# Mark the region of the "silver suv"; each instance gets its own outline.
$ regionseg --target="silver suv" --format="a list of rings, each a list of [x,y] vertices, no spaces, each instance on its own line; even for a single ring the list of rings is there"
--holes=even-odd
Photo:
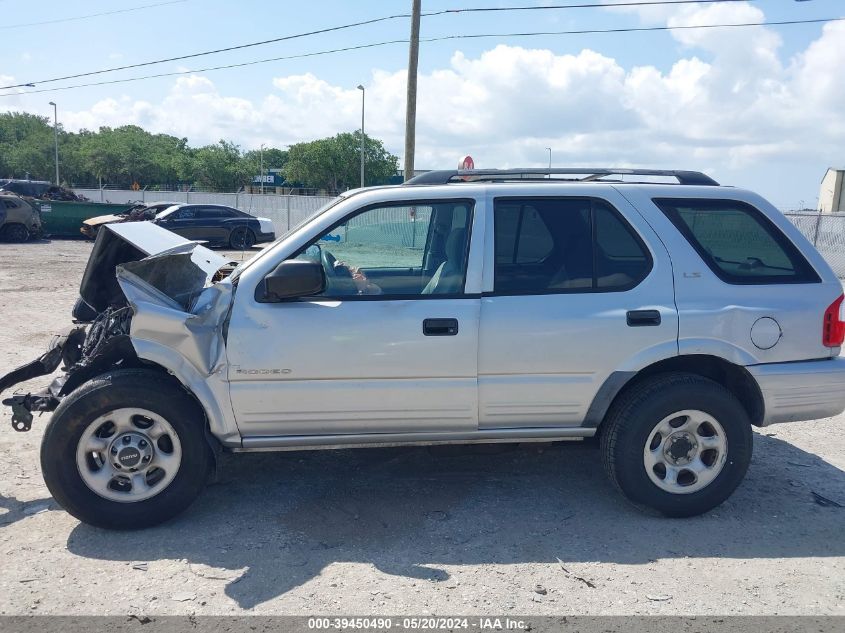
[[[723,186],[697,172],[598,169],[431,172],[404,185],[350,191],[237,268],[227,272],[223,257],[149,223],[109,224],[99,234],[82,281],[76,326],[41,358],[1,379],[0,389],[64,365],[64,373],[42,392],[9,397],[15,428],[28,430],[34,411],[55,410],[42,439],[42,467],[49,490],[63,507],[85,522],[111,528],[138,528],[166,520],[186,507],[201,491],[220,451],[287,450],[444,443],[561,441],[599,436],[605,470],[618,489],[634,503],[676,517],[704,513],[725,500],[740,483],[752,458],[752,426],[833,416],[845,410],[845,359],[838,358],[844,335],[842,285],[819,254],[787,219],[757,194]],[[631,181],[671,179],[673,183]]]

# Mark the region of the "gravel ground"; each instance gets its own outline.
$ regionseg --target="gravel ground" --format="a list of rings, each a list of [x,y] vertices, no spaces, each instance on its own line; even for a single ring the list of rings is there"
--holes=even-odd
[[[623,502],[605,479],[595,447],[577,443],[510,448],[378,449],[226,456],[221,478],[188,511],[167,525],[137,533],[108,532],[81,525],[53,502],[41,479],[37,452],[45,420],[37,418],[31,433],[14,433],[5,406],[0,419],[0,614],[240,614],[607,614],[845,614],[845,508],[818,505],[814,492],[845,506],[845,445],[842,418],[772,427],[755,434],[755,455],[746,481],[726,504],[702,518],[670,520],[644,515]],[[39,355],[53,333],[65,328],[91,244],[73,241],[40,242],[23,245],[0,244],[4,264],[0,272],[0,374]]]

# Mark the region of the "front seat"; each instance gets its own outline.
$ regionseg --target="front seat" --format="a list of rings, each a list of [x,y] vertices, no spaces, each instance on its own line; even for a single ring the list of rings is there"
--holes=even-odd
[[[467,234],[467,229],[455,229],[448,236],[445,246],[445,261],[439,266],[430,280],[421,293],[425,295],[432,294],[456,294],[460,292],[463,279],[463,263]]]

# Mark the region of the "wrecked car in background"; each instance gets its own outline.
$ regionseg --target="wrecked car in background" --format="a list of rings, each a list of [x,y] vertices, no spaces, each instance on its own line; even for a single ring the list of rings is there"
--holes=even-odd
[[[25,197],[48,201],[87,201],[87,198],[74,192],[73,190],[60,186],[54,185],[47,181],[41,181],[10,179],[0,179],[0,190],[11,192],[19,195]]]
[[[44,194],[53,187],[52,183],[48,181],[40,181],[20,179],[0,179],[0,189],[9,192],[14,193],[21,196],[37,198]]]
[[[108,214],[94,217],[83,221],[80,231],[84,236],[90,239],[95,239],[101,226],[107,224],[129,222],[149,221],[154,219],[156,215],[169,208],[178,204],[175,202],[158,202],[160,203],[147,204],[141,203],[127,209],[125,213],[115,214]]]
[[[14,242],[25,242],[30,239],[40,237],[42,233],[42,222],[40,211],[23,198],[10,192],[0,191],[0,240]]]

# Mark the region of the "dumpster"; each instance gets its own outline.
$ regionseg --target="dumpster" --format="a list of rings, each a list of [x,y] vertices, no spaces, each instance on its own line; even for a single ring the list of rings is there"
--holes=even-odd
[[[119,214],[124,213],[134,205],[127,204],[115,204],[101,203],[33,200],[32,204],[40,209],[44,234],[51,237],[71,237],[78,238],[82,237],[80,230],[83,221],[90,218],[108,214]]]

